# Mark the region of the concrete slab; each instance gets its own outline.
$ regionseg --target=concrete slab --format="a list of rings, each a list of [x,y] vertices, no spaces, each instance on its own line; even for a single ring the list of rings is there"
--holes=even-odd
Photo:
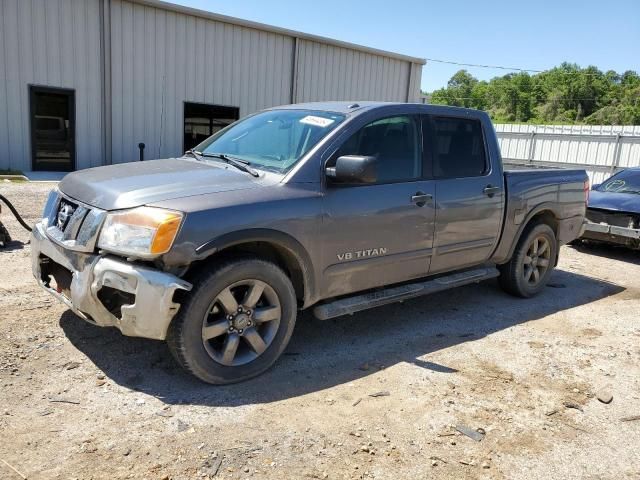
[[[24,172],[24,174],[28,179],[29,181],[36,182],[59,182],[68,172],[56,172],[34,171],[30,171],[28,172]]]

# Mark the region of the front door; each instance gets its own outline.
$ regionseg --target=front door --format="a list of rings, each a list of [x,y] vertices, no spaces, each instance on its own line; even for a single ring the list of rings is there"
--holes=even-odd
[[[75,169],[75,102],[74,91],[54,88],[30,86],[31,143],[32,151],[32,169],[42,171],[71,171]]]
[[[411,116],[401,115],[373,121],[351,136],[332,157],[328,165],[341,155],[364,155],[377,157],[377,183],[370,185],[327,185],[324,198],[324,211],[322,229],[323,255],[323,297],[331,297],[425,276],[428,271],[433,239],[434,218],[433,199],[435,194],[433,181],[422,179],[421,129],[418,119]]]
[[[498,159],[489,160],[480,119],[440,116],[425,116],[425,149],[430,149],[433,166],[433,176],[435,180],[436,218],[434,252],[429,273],[437,273],[481,264],[488,259],[495,248],[500,234],[504,202],[503,175],[501,169],[491,169],[492,162],[496,166]]]

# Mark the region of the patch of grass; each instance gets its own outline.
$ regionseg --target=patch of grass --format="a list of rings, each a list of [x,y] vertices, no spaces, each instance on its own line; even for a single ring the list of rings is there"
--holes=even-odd
[[[18,170],[14,170],[0,169],[0,175],[23,175],[23,172]]]
[[[19,176],[23,175],[23,172],[18,170],[12,170],[0,169],[0,178],[1,180],[3,176]],[[22,177],[17,177],[15,178],[11,178],[3,180],[5,181],[9,181],[13,183],[26,183],[27,181]]]

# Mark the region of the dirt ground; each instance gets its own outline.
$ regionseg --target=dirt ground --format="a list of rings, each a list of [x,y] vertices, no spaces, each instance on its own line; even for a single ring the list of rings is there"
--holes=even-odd
[[[1,219],[18,241],[0,253],[0,479],[21,479],[8,464],[30,479],[192,479],[196,478],[463,479],[613,479],[640,478],[640,420],[621,420],[640,415],[640,254],[610,247],[562,247],[560,265],[544,293],[534,300],[521,300],[507,296],[491,281],[323,323],[303,314],[285,356],[266,374],[249,382],[226,387],[210,387],[188,376],[174,363],[164,343],[124,337],[118,331],[89,326],[36,286],[31,274],[28,238],[4,207]],[[0,192],[10,198],[31,223],[37,220],[50,184],[0,184]],[[485,433],[479,442],[456,431],[456,425]],[[597,396],[613,395],[612,403],[602,403]]]

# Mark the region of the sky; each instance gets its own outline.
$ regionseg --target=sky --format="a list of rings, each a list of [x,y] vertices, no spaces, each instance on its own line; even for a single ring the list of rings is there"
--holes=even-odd
[[[612,69],[621,72],[628,70],[640,71],[640,0],[614,0],[606,2],[599,0],[540,0],[533,2],[494,0],[458,0],[454,2],[421,0],[267,0],[168,0],[176,3],[200,9],[422,58],[431,58],[466,63],[514,67],[544,71],[566,60],[584,66],[593,65],[604,71]],[[502,70],[455,66],[428,61],[423,70],[422,89],[429,92],[445,86],[450,77],[461,68],[465,68],[476,77],[485,80],[509,73]]]

